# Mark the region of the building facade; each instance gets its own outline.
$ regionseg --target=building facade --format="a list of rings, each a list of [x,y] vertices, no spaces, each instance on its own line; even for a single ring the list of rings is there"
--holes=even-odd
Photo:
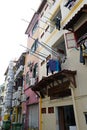
[[[4,99],[4,104],[7,105],[4,111],[8,112],[8,110],[12,109],[12,114],[15,122],[19,122],[23,124],[23,129],[30,130],[34,129],[35,130],[78,130],[87,129],[87,90],[86,86],[87,68],[87,0],[71,0],[73,1],[67,0],[43,0],[37,10],[34,14],[25,33],[28,35],[27,49],[26,53],[23,53],[20,57],[15,66],[14,73],[13,72],[13,67],[6,71],[6,85],[5,89],[7,93],[11,90],[11,99],[9,96],[9,103],[5,102],[8,99]],[[12,78],[8,78],[9,74],[14,74]],[[5,92],[4,98],[8,98]],[[14,83],[15,81],[15,85],[10,83]]]
[[[42,125],[42,129],[44,130],[48,129],[53,130],[51,129],[60,130],[70,130],[74,129],[76,130],[87,129],[87,107],[86,102],[87,98],[86,89],[86,74],[87,76],[86,65],[87,64],[86,57],[87,59],[86,50],[87,46],[86,42],[87,36],[86,37],[87,30],[86,32],[87,10],[87,1],[85,0],[78,0],[66,3],[66,1],[57,0],[53,1],[49,0],[48,2],[47,0],[47,6],[46,8],[42,10],[42,16],[40,20],[40,25],[41,27],[45,29],[40,32],[39,42],[41,43],[39,50],[43,53],[47,55],[47,57],[44,62],[40,62],[41,66],[40,65],[39,80],[40,80],[37,85],[35,85],[32,89],[33,91],[38,92],[42,98],[41,117]],[[55,70],[56,64],[58,65],[56,69]],[[41,21],[45,21],[43,22],[41,24]]]

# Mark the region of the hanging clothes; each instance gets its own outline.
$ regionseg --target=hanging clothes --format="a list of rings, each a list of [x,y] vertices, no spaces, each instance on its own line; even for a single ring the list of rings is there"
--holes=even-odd
[[[60,30],[60,20],[62,20],[58,17],[56,17],[56,23],[55,21],[56,29]]]
[[[68,7],[69,10],[73,5],[76,0],[68,0],[68,2],[63,6]]]
[[[85,66],[85,57],[84,59],[85,54],[84,51],[85,53],[86,47],[84,43],[83,43],[81,44],[80,45],[80,63],[83,63]]]
[[[58,60],[50,59],[47,63],[47,67],[46,65],[47,69],[47,76],[50,71],[52,74],[56,71],[58,72],[61,71],[61,65],[59,61]]]
[[[56,68],[57,66],[56,71],[60,72],[58,71],[61,71],[61,65],[59,61],[60,60],[56,60]]]
[[[85,47],[83,51],[83,57],[87,57],[87,40],[85,40],[84,45]]]
[[[47,61],[46,68],[47,72],[47,76],[48,76],[49,70],[49,63]]]

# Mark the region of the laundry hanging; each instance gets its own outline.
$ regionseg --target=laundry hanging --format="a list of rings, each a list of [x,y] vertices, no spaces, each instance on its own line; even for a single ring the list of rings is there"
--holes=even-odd
[[[76,0],[68,0],[68,1],[64,6],[69,8],[67,9],[71,9],[71,8]]]
[[[51,71],[52,75],[56,70],[57,72],[61,71],[61,66],[59,61],[58,60],[50,59],[47,63],[47,67],[46,65],[47,69],[47,76],[49,72],[50,73]]]
[[[87,57],[87,48],[85,44],[83,43],[81,43],[80,46],[80,63],[86,64],[85,63],[85,57]]]
[[[56,24],[56,29],[60,30],[60,20],[62,20],[58,17],[56,17],[55,26]]]

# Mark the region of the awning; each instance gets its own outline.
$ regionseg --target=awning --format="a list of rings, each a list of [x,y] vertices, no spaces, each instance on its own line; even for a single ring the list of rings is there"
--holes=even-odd
[[[75,77],[76,73],[76,71],[67,70],[63,70],[59,72],[54,74],[47,77],[45,77],[36,84],[34,86],[33,85],[31,89],[36,92],[37,91],[43,94],[44,94],[45,91],[45,94],[47,90],[48,92],[47,91],[48,95],[48,96],[52,96],[50,95],[61,93],[63,90],[63,92],[69,89],[70,83],[71,81],[74,87],[76,87]]]
[[[87,4],[85,4],[73,17],[72,18],[63,28],[63,29],[72,30],[74,25],[80,18],[84,13],[87,13]]]

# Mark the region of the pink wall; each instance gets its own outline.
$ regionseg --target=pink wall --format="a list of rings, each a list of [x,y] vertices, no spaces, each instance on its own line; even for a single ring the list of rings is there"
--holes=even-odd
[[[29,95],[29,100],[27,101],[27,105],[34,104],[34,103],[38,103],[38,99],[39,99],[35,93],[34,94],[34,90],[33,92],[30,88],[26,90],[25,93],[28,97]]]

